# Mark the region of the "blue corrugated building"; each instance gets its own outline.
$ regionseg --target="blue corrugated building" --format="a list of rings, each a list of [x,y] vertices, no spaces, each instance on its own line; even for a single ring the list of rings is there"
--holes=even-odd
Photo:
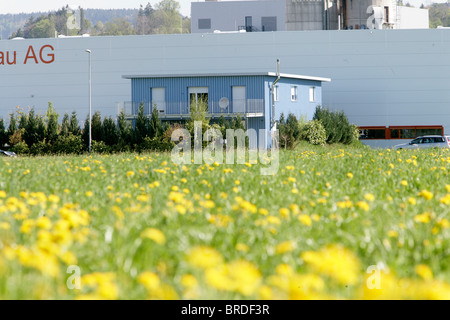
[[[212,119],[221,117],[230,118],[240,115],[245,122],[247,129],[253,129],[257,132],[262,129],[268,130],[272,128],[273,120],[279,120],[282,113],[286,116],[290,113],[294,114],[297,118],[304,116],[309,121],[314,113],[316,106],[322,104],[322,82],[330,82],[330,78],[324,78],[289,74],[267,72],[261,73],[181,75],[123,75],[124,79],[131,79],[131,102],[126,105],[125,112],[131,120],[136,117],[140,105],[144,104],[144,112],[150,116],[153,106],[159,110],[160,118],[164,120],[183,121],[190,117],[190,106],[200,100],[207,101],[209,115]],[[275,110],[275,117],[272,116]]]

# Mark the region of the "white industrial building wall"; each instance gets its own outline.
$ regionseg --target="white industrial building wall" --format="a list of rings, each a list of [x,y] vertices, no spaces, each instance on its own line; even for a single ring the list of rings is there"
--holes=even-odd
[[[246,33],[240,34],[203,34],[136,36],[0,41],[0,52],[17,51],[17,65],[0,65],[0,116],[6,119],[15,106],[33,107],[37,110],[45,111],[50,100],[60,114],[76,110],[80,120],[84,120],[88,111],[88,56],[84,49],[92,49],[93,109],[101,112],[103,116],[116,114],[117,102],[129,101],[131,97],[131,83],[121,77],[127,74],[182,74],[264,72],[276,70],[276,58],[281,59],[281,73],[328,77],[333,81],[323,84],[323,103],[328,107],[345,111],[352,123],[362,126],[417,125],[444,125],[446,133],[450,133],[450,29],[429,29],[421,30],[298,31]],[[22,65],[28,46],[40,47],[48,44],[54,46],[55,62],[51,64],[37,64],[29,61],[27,65]]]
[[[217,1],[195,2],[191,2],[191,33],[197,33],[219,31],[238,31],[239,26],[245,26],[245,16],[252,16],[252,26],[256,27],[259,31],[262,31],[262,17],[276,17],[276,23],[277,31],[284,31],[286,28],[286,0],[263,0],[257,1],[252,0],[248,1]],[[210,19],[211,25],[211,29],[199,29],[198,19]]]
[[[403,6],[398,6],[397,10],[398,12],[398,24],[397,29],[425,29],[429,28],[429,10]]]

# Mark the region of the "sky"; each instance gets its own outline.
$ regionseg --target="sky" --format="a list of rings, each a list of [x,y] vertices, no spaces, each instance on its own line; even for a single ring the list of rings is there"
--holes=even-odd
[[[0,14],[13,13],[20,13],[43,12],[56,10],[68,4],[72,8],[76,8],[80,6],[85,9],[91,8],[112,9],[132,8],[135,9],[139,8],[140,4],[145,6],[149,1],[153,6],[161,0],[78,0],[8,0],[0,0]],[[190,3],[195,2],[200,0],[177,0],[180,4],[180,13],[185,16],[190,16]],[[408,2],[414,6],[420,6],[422,3],[426,5],[433,3],[445,3],[449,1],[445,0],[403,0],[404,4]]]

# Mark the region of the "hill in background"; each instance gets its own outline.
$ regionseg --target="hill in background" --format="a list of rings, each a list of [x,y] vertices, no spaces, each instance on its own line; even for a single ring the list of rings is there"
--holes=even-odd
[[[180,15],[180,6],[178,2],[174,0],[162,0],[153,8],[149,2],[145,7],[141,5],[139,9],[95,9],[69,8],[68,5],[56,11],[14,14],[0,14],[0,39],[7,39],[15,37],[32,38],[43,38],[54,37],[56,32],[59,35],[78,35],[86,33],[93,35],[119,35],[142,34],[183,33],[190,33],[190,18]],[[71,22],[70,18],[77,21],[77,27],[72,29],[67,27]]]

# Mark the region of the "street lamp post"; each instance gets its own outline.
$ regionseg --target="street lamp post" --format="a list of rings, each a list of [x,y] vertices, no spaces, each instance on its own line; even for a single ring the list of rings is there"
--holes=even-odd
[[[91,153],[92,135],[91,125],[92,119],[92,95],[91,75],[91,50],[89,49],[84,50],[89,54],[89,153]]]

